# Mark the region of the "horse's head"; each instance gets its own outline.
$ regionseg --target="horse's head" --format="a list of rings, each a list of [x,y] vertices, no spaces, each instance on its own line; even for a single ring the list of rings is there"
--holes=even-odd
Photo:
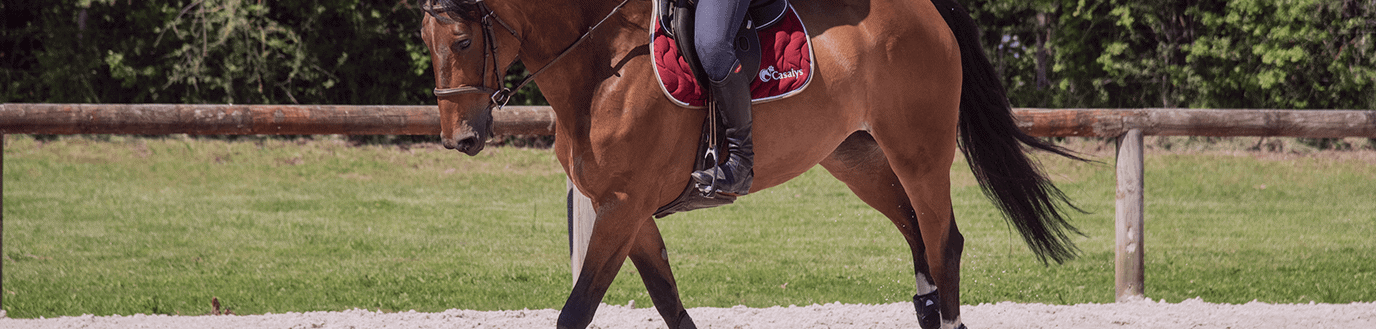
[[[514,31],[492,13],[483,0],[421,0],[421,6],[425,13],[422,23],[421,35],[430,51],[436,84],[435,93],[441,115],[441,135],[444,146],[474,156],[482,150],[492,131],[492,108],[504,102],[509,93],[502,86],[505,71],[517,58],[520,43]]]

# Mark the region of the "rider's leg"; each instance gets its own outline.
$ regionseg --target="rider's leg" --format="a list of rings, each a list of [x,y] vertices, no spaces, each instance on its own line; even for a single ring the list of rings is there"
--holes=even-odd
[[[753,177],[753,139],[751,135],[750,86],[756,68],[743,68],[736,55],[734,39],[742,25],[749,0],[700,0],[696,9],[694,43],[705,72],[709,81],[708,85],[716,111],[720,112],[726,126],[725,135],[729,149],[726,163],[708,170],[693,172],[693,178],[699,184],[716,186],[719,192],[740,195],[748,194]]]
[[[723,80],[737,64],[734,48],[734,39],[742,25],[750,0],[699,0],[694,17],[695,21],[694,44],[699,56],[699,60],[708,76],[712,80]]]

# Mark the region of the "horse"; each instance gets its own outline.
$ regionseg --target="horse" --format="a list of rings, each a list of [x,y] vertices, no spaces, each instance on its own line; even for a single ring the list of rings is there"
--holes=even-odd
[[[776,186],[820,164],[859,198],[889,219],[906,240],[912,254],[916,291],[914,307],[921,328],[963,328],[959,307],[960,260],[964,242],[952,212],[949,169],[959,148],[984,191],[1042,261],[1062,262],[1077,256],[1069,233],[1079,233],[1067,220],[1065,206],[1074,207],[1025,152],[1035,149],[1079,159],[1072,152],[1022,133],[1016,125],[1004,89],[979,44],[979,32],[968,12],[953,0],[791,0],[812,40],[816,69],[807,90],[791,97],[754,106],[755,160],[753,192]],[[558,328],[586,328],[610,285],[627,257],[635,264],[659,314],[670,328],[696,328],[679,297],[665,245],[652,213],[678,197],[688,183],[706,114],[704,110],[681,107],[670,102],[656,84],[648,47],[654,0],[422,0],[421,35],[432,57],[444,147],[475,156],[491,135],[492,109],[504,105],[512,90],[502,87],[506,69],[518,60],[534,72],[516,88],[534,79],[556,115],[554,153],[574,186],[591,200],[596,218],[582,266],[558,318]]]

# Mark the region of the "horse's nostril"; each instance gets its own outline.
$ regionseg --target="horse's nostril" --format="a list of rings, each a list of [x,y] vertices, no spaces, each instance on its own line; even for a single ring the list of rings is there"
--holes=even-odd
[[[470,156],[478,154],[484,147],[483,142],[475,136],[457,136],[451,139],[444,139],[443,142],[444,146],[448,149],[452,149],[470,155]]]
[[[483,147],[482,142],[475,138],[466,138],[459,141],[457,150],[471,156],[477,155],[481,151]]]
[[[443,138],[442,142],[445,148],[455,150],[466,153],[470,153],[470,150],[478,143],[477,136],[472,133],[459,133],[454,136],[449,138]]]

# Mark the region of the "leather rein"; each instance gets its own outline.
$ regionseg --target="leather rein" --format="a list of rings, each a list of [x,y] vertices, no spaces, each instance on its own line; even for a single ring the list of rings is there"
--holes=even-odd
[[[505,76],[500,70],[493,22],[499,24],[513,36],[521,39],[517,32],[493,12],[483,0],[477,0],[476,2],[482,28],[483,38],[487,48],[484,58],[483,67],[487,67],[487,62],[492,61],[492,72],[497,82],[499,89],[480,85],[476,86],[462,85],[452,88],[436,88],[432,91],[437,98],[475,93],[485,93],[490,95],[489,109],[494,108],[500,109],[506,105],[511,96],[533,80],[537,76],[568,54],[577,46],[584,41],[603,23],[627,4],[630,0],[624,0],[596,24],[578,38],[545,66],[523,78],[514,88],[506,88],[502,87]],[[439,13],[462,10],[454,7],[425,4],[422,9],[440,21],[448,24],[454,21],[440,16]],[[486,84],[486,71],[482,71],[481,83]]]

